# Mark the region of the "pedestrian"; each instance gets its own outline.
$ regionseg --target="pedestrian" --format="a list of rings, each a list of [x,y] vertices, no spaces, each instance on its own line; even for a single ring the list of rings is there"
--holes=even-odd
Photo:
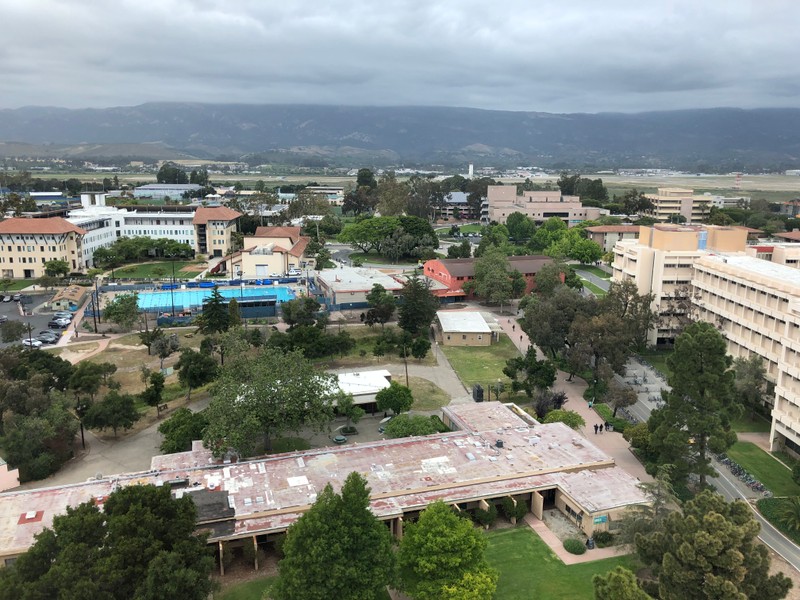
[[[596,424],[594,424],[594,430],[595,436],[598,432],[598,425]]]
[[[515,325],[512,325],[512,331],[515,331]]]
[[[521,336],[520,334],[520,340],[522,343],[523,338],[522,334]]]
[[[601,424],[597,427],[599,427],[599,432],[602,433],[603,431],[603,425]]]

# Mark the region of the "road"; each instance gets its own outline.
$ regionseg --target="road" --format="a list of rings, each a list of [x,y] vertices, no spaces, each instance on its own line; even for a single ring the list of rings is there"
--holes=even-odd
[[[578,275],[580,277],[595,285],[601,289],[607,292],[609,288],[610,284],[610,280],[605,278],[599,277],[591,272],[575,269],[575,271]]]
[[[753,510],[755,518],[761,525],[759,539],[766,545],[778,554],[800,572],[800,548],[785,537],[757,512]],[[725,469],[719,469],[717,464],[711,462],[719,475],[708,481],[729,501],[737,499],[743,500],[749,504],[748,499],[740,488],[743,484]],[[639,400],[635,405],[628,409],[635,417],[645,422],[656,405],[648,399],[644,399],[640,396]],[[655,375],[651,375],[650,380],[656,381]]]

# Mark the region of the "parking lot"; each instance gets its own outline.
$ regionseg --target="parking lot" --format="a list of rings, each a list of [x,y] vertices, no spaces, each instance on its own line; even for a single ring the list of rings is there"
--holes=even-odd
[[[15,320],[20,321],[26,324],[30,323],[33,327],[32,336],[36,337],[40,331],[47,330],[47,324],[53,314],[50,311],[32,316],[22,316],[17,302],[0,302],[0,315],[6,316],[9,321]],[[31,295],[24,298],[32,302],[24,304],[26,311],[29,312],[39,306],[49,298],[49,294],[43,295]],[[5,347],[18,342],[0,343],[0,347]],[[53,332],[59,334],[58,329]]]

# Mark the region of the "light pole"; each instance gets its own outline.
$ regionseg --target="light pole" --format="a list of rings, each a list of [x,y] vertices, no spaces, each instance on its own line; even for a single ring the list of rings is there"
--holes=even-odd
[[[174,321],[175,316],[174,293],[175,279],[174,258],[174,254],[171,258],[172,275],[172,279],[170,287],[171,301],[171,317]]]
[[[243,281],[240,284],[240,310],[239,308],[241,318],[243,321],[245,330],[247,330],[247,321],[243,314],[243,293],[245,285]]]

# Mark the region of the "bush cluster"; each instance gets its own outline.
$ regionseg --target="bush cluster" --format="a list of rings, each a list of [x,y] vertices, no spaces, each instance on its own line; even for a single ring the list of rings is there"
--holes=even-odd
[[[585,543],[578,539],[574,538],[569,538],[563,542],[563,546],[569,553],[577,555],[583,555],[586,551]]]
[[[615,541],[614,535],[607,531],[602,531],[595,533],[593,537],[597,547],[600,548],[604,548],[613,545]]]

